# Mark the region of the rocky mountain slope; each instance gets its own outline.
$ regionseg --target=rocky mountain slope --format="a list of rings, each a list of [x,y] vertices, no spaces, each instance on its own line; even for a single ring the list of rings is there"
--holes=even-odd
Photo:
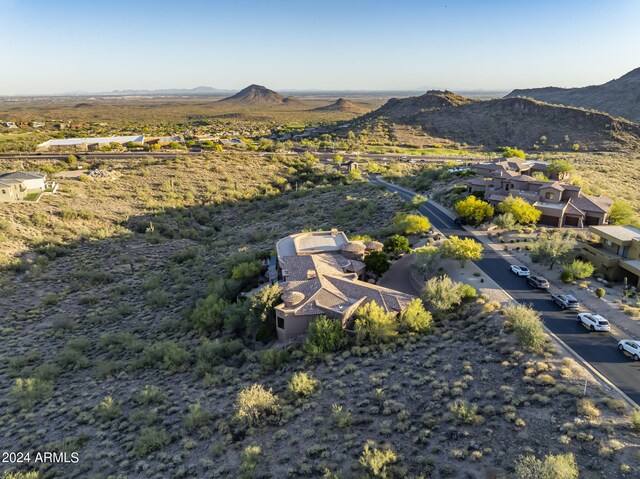
[[[507,97],[527,97],[546,102],[599,110],[615,116],[620,116],[635,122],[640,122],[640,68],[636,68],[623,76],[603,84],[577,88],[563,88],[551,87],[528,89],[517,89],[508,94]]]
[[[220,100],[221,102],[232,103],[240,105],[246,105],[255,107],[277,105],[287,104],[293,102],[300,101],[293,97],[287,97],[265,87],[260,85],[252,84],[239,92],[229,97]]]
[[[372,120],[385,119],[391,124],[417,126],[429,136],[471,145],[481,145],[488,148],[510,145],[526,149],[571,150],[579,149],[611,151],[640,148],[640,125],[602,113],[588,111],[575,108],[549,104],[526,98],[508,98],[483,101],[466,98],[448,91],[429,91],[421,96],[390,100],[380,108],[360,118],[358,124],[365,124]]]
[[[337,101],[331,104],[313,109],[312,111],[336,111],[350,113],[361,113],[365,110],[351,101],[340,97]]]

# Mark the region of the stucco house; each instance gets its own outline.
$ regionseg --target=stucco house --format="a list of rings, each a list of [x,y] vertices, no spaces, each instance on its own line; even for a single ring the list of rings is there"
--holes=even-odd
[[[583,257],[593,263],[597,272],[602,273],[609,281],[622,281],[626,277],[629,285],[640,288],[640,229],[631,226],[613,225],[589,226],[589,231],[597,237],[597,241],[583,244],[580,252]]]
[[[345,329],[351,329],[353,325],[353,315],[359,307],[369,302],[374,301],[389,313],[398,314],[404,310],[414,297],[410,295],[362,281],[365,270],[363,260],[368,251],[378,249],[379,243],[350,242],[344,233],[336,230],[295,234],[281,239],[276,245],[279,274],[282,280],[280,284],[282,288],[282,303],[276,306],[276,327],[279,340],[285,341],[306,333],[310,323],[321,315],[341,320]]]
[[[133,135],[129,136],[96,137],[90,138],[78,138],[50,139],[36,146],[36,151],[70,151],[68,150],[84,151],[99,150],[97,149],[115,144],[122,146],[126,145],[130,143],[141,146],[145,144],[145,139],[144,135]]]
[[[566,226],[575,227],[583,227],[591,225],[601,225],[607,222],[609,213],[613,200],[603,196],[595,196],[584,194],[581,187],[562,183],[558,181],[542,181],[528,175],[521,174],[508,170],[496,170],[484,178],[475,178],[465,181],[468,193],[481,196],[492,205],[496,206],[510,196],[521,197],[541,211],[540,224],[558,227]]]
[[[35,193],[41,193],[45,191],[46,187],[46,175],[35,172],[13,172],[0,175],[0,202],[6,202],[19,201],[24,199],[29,195]]]

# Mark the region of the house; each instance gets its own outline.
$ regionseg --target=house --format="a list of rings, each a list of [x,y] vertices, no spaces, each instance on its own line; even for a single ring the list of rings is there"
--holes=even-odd
[[[538,223],[556,227],[568,226],[573,227],[583,227],[591,225],[601,225],[607,222],[612,200],[603,196],[595,196],[584,194],[581,187],[562,183],[558,181],[542,181],[528,175],[509,170],[498,169],[493,171],[485,178],[473,178],[463,182],[467,187],[468,193],[483,197],[486,201],[495,206],[510,196],[521,197],[541,211],[542,215]]]
[[[18,127],[15,122],[3,122],[2,125],[7,128],[12,129],[17,129]]]
[[[45,126],[45,124],[44,122],[32,121],[30,124],[31,127],[36,128],[41,128]]]
[[[471,167],[479,176],[488,176],[494,172],[505,171],[509,171],[521,174],[528,173],[533,168],[533,164],[522,159],[513,157],[509,158],[504,158],[496,158],[491,161],[473,164]]]
[[[305,334],[310,323],[321,315],[340,320],[347,331],[353,327],[353,315],[359,307],[372,301],[383,307],[388,313],[399,314],[405,309],[414,297],[410,295],[369,283],[361,280],[365,272],[364,257],[368,252],[379,248],[379,243],[349,241],[344,233],[334,230],[329,231],[311,232],[292,235],[279,240],[276,246],[278,268],[282,282],[282,303],[275,307],[278,339],[284,341]]]
[[[626,277],[627,283],[640,289],[640,229],[631,226],[611,225],[589,226],[589,231],[599,239],[594,242],[584,243],[581,250],[581,256],[590,261],[596,267],[596,271],[603,274],[609,281],[621,281]]]
[[[0,175],[0,202],[6,202],[19,201],[24,199],[29,195],[35,193],[41,193],[45,191],[46,187],[46,175],[34,172],[14,172]]]
[[[55,139],[48,140],[38,145],[36,151],[55,151],[60,150],[64,151],[71,150],[81,151],[96,150],[112,144],[116,144],[122,146],[131,143],[138,145],[143,145],[146,138],[142,135],[134,135],[132,136],[117,136],[107,137],[85,138],[77,138]]]
[[[172,143],[184,143],[184,138],[178,135],[175,136],[161,137],[146,138],[144,143],[148,145],[152,145],[156,144],[160,146],[160,147],[167,146]]]

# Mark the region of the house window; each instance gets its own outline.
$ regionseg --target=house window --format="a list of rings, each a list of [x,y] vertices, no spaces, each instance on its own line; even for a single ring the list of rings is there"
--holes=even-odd
[[[277,317],[277,327],[280,329],[285,329],[284,324],[284,318],[280,317]]]
[[[549,192],[545,193],[545,198],[548,199],[553,199],[553,197],[554,197],[552,192]]]
[[[606,245],[609,246],[613,246],[613,242],[612,241],[607,239],[605,242]]]
[[[3,195],[6,195],[6,190],[3,189],[2,192]]]

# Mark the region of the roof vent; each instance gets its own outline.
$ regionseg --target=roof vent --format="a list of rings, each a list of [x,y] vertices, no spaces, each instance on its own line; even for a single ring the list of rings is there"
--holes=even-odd
[[[305,295],[303,293],[296,291],[290,291],[282,294],[281,297],[282,301],[284,302],[286,307],[291,307],[296,305],[300,303],[305,299]]]
[[[317,277],[317,274],[315,270],[311,270],[311,269],[307,271],[307,279],[312,279]]]

